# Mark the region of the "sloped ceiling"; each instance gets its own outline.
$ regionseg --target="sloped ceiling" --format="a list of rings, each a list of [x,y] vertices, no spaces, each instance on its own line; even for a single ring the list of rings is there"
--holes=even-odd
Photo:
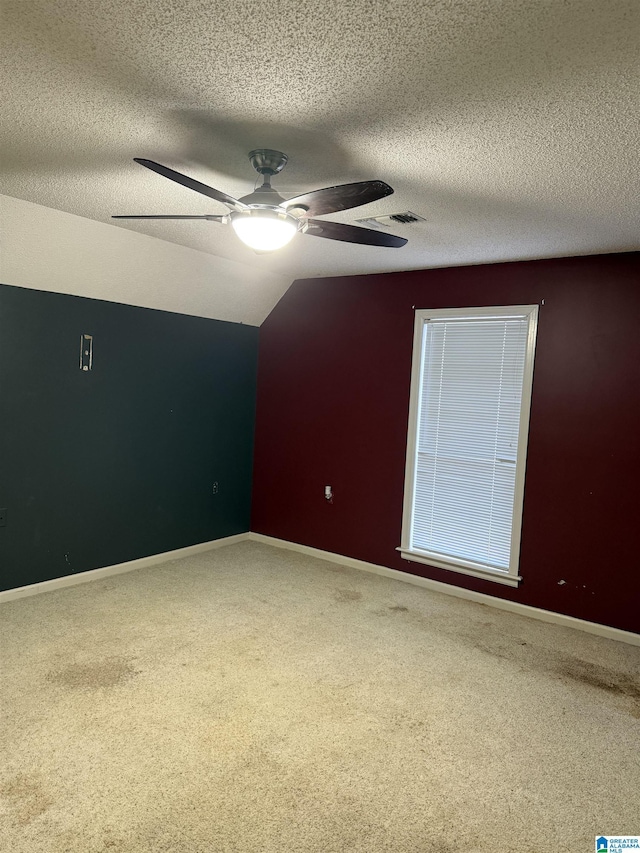
[[[0,227],[2,234],[0,262],[0,283],[79,296],[257,326],[261,324],[291,284],[291,278],[132,231],[21,200],[5,196],[0,198]]]
[[[178,0],[4,0],[2,30],[2,191],[5,195],[156,238],[248,268],[284,289],[295,278],[630,250],[640,247],[639,86],[640,3],[635,0],[476,0],[353,0],[308,4],[300,0]],[[410,240],[403,249],[363,247],[301,235],[274,255],[256,255],[240,243],[230,228],[206,222],[112,223],[112,213],[224,213],[227,209],[132,163],[133,156],[155,159],[237,197],[249,192],[256,178],[246,156],[256,146],[286,151],[290,162],[274,184],[283,196],[352,180],[383,179],[396,189],[392,197],[327,218],[352,223],[363,217],[412,210],[427,221],[393,230]],[[227,310],[213,287],[209,317]],[[134,304],[147,304],[153,296],[132,294]]]

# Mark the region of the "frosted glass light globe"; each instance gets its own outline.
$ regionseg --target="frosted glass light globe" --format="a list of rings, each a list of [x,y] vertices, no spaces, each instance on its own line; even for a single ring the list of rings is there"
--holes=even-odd
[[[297,219],[284,211],[279,211],[267,208],[252,208],[246,211],[239,211],[231,213],[231,223],[238,237],[248,246],[257,251],[274,251],[288,244],[297,232],[299,223]]]

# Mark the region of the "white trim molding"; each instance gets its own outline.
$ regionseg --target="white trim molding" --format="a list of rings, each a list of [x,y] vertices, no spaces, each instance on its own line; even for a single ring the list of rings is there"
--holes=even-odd
[[[538,313],[537,304],[482,307],[425,309],[415,309],[401,543],[398,549],[402,558],[517,588],[521,579],[518,572],[526,458]],[[472,484],[476,503],[484,496],[484,504],[492,510],[482,524],[459,503],[461,483]],[[479,360],[481,383],[472,385],[471,403],[459,387],[461,364],[469,366]],[[479,460],[468,458],[468,429],[477,416],[476,429],[483,438]],[[452,350],[453,368],[445,354],[447,328],[467,331]],[[502,340],[486,339],[484,333],[478,338],[478,323],[485,330],[496,324],[505,331]],[[431,329],[444,330],[440,345],[434,342],[436,357],[431,350]],[[492,548],[477,538],[476,525],[490,538]],[[503,400],[505,408],[501,409],[503,378],[513,373]],[[434,466],[428,479],[420,466],[430,458]],[[519,331],[507,337],[506,324],[514,320]],[[521,384],[517,383],[515,365],[523,358]],[[493,358],[502,348],[502,362],[498,373]],[[441,426],[447,437],[439,450],[438,439]],[[435,476],[438,460],[445,466],[443,476]],[[447,401],[440,408],[443,387]],[[512,368],[506,371],[505,351]],[[500,458],[500,447],[507,458]],[[486,442],[494,439],[492,449]],[[496,478],[498,468],[503,474]]]
[[[515,613],[542,621],[576,629],[640,647],[640,634],[623,630],[472,591],[462,588],[331,552],[253,532],[239,534],[141,558],[127,562],[3,591],[0,591],[0,604],[22,598],[100,579],[107,577],[157,565],[245,541],[254,541],[286,550],[290,550],[333,563],[390,578],[398,581]]]
[[[490,569],[461,560],[454,566],[435,555],[431,557],[428,553],[415,550],[405,550],[400,547],[396,549],[406,561],[416,562],[475,577],[499,583],[517,588],[522,577],[517,575],[513,576],[505,572],[500,572],[496,569]]]
[[[367,562],[261,534],[251,532],[246,536],[250,540],[301,553],[323,560],[379,575],[427,589],[501,609],[545,622],[564,626],[636,646],[640,646],[640,634],[585,620],[481,593]]]
[[[249,533],[243,533],[208,541],[110,566],[103,567],[11,589],[0,591],[0,604],[14,600],[92,581],[107,577],[157,565],[237,543],[249,539]]]

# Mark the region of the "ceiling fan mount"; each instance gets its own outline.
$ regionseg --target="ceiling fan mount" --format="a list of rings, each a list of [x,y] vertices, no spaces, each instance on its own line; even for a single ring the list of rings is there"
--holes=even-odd
[[[255,149],[249,153],[249,159],[254,169],[261,174],[270,176],[281,172],[288,162],[288,156],[282,152],[271,149]]]
[[[250,207],[278,207],[285,201],[271,185],[271,177],[282,171],[288,161],[287,155],[282,152],[270,149],[255,149],[249,153],[249,159],[253,167],[263,177],[263,183],[249,194],[238,199]],[[242,216],[244,212],[234,211],[231,216]]]
[[[373,180],[340,185],[311,191],[286,200],[271,187],[271,176],[280,173],[289,160],[285,153],[271,149],[254,149],[248,155],[254,169],[263,176],[263,183],[251,193],[238,199],[161,164],[144,158],[134,158],[135,162],[183,186],[224,204],[231,211],[225,215],[117,215],[114,219],[206,220],[231,225],[242,241],[257,252],[273,251],[286,245],[298,232],[339,241],[375,246],[402,247],[408,240],[394,235],[352,225],[317,219],[314,217],[338,212],[375,201],[393,193],[393,189],[383,181]]]

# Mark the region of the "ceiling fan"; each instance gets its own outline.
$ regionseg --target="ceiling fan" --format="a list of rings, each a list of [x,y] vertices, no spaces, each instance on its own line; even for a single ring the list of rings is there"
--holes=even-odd
[[[286,245],[298,232],[339,241],[386,247],[401,247],[407,243],[406,239],[393,235],[347,224],[318,220],[316,216],[342,211],[377,200],[393,193],[393,189],[386,183],[376,180],[352,183],[316,190],[285,200],[271,186],[271,177],[279,173],[287,163],[288,157],[282,152],[269,149],[257,149],[249,153],[249,160],[256,171],[263,176],[263,183],[250,194],[238,199],[151,160],[134,157],[135,162],[175,182],[226,205],[231,211],[225,215],[114,215],[113,219],[204,220],[232,225],[239,238],[248,246],[258,252],[273,251]]]

